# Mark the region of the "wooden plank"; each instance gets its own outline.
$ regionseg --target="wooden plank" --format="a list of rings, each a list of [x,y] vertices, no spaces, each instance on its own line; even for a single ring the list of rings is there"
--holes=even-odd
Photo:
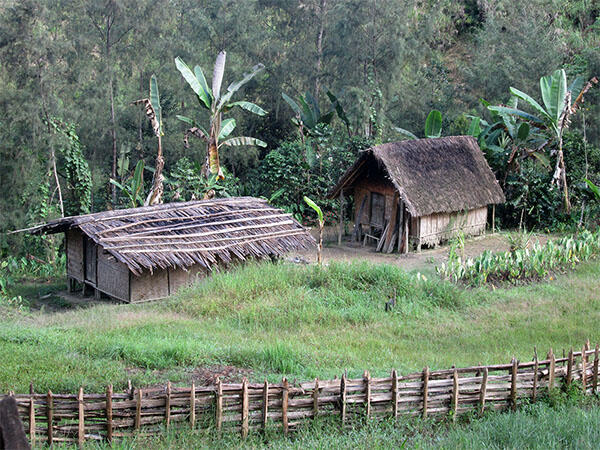
[[[532,398],[532,402],[535,403],[537,399],[538,376],[538,374],[539,367],[537,353],[536,351],[535,358],[535,362],[533,378]]]
[[[459,381],[458,374],[457,370],[454,370],[453,377],[452,401],[452,407],[453,413],[452,420],[456,423],[456,418],[458,414],[459,398]]]
[[[112,384],[107,385],[106,396],[105,406],[106,416],[107,438],[107,442],[111,443],[113,438],[113,411],[112,404],[113,388]]]
[[[511,392],[510,396],[511,402],[511,407],[513,411],[516,410],[517,404],[517,380],[518,366],[518,362],[514,357],[512,361],[511,376]]]
[[[485,410],[486,397],[487,393],[488,370],[489,369],[485,368],[483,370],[481,386],[480,390],[479,405],[479,414],[483,414]]]
[[[365,372],[364,377],[365,400],[365,413],[367,418],[370,418],[371,414],[371,377],[369,373],[370,372]]]
[[[142,399],[142,395],[143,393],[141,388],[137,388],[136,409],[136,413],[135,418],[134,427],[136,431],[139,431],[141,427],[141,419]]]
[[[29,410],[29,435],[32,448],[35,447],[36,437],[36,429],[35,406],[35,401],[33,383],[30,383],[30,387]]]
[[[423,375],[422,396],[422,414],[423,418],[426,418],[428,413],[427,409],[428,405],[428,387],[430,372],[428,367],[425,367],[423,371]]]
[[[573,367],[574,362],[573,349],[571,348],[568,355],[567,371],[566,380],[566,384],[567,388],[569,387],[572,381],[572,377]]]
[[[283,430],[285,435],[287,435],[289,431],[288,414],[289,389],[288,382],[286,378],[283,379],[282,398],[282,416]]]
[[[378,244],[376,248],[376,252],[380,252],[383,247],[383,246],[385,239],[384,239],[386,235],[388,232],[390,226],[390,222],[388,221],[385,226],[382,233],[381,237]]]
[[[596,395],[598,392],[598,386],[599,370],[600,344],[596,344],[596,345],[594,353],[593,376],[592,382],[593,386],[593,391]]]
[[[587,388],[587,369],[586,346],[584,345],[582,349],[582,359],[581,366],[582,364],[581,375],[581,379],[582,387],[584,395],[586,394]]]
[[[248,387],[248,383],[247,378],[244,377],[242,383],[242,395],[241,393],[242,400],[241,423],[241,434],[243,439],[246,439],[248,435],[248,422],[249,408]]]
[[[552,349],[550,349],[549,360],[550,360],[549,371],[549,379],[548,386],[549,390],[554,388],[555,380],[555,375],[556,367],[555,369],[556,362],[555,357],[552,351]]]
[[[54,420],[53,415],[53,396],[52,392],[48,389],[47,398],[47,425],[48,423],[47,430],[47,443],[50,448],[53,444],[53,424]]]
[[[319,411],[319,382],[318,378],[315,378],[314,384],[313,395],[312,393],[313,405],[313,416],[315,419],[318,417]]]
[[[191,384],[190,395],[190,426],[193,430],[195,428],[196,416],[196,392],[195,383],[193,380]]]
[[[269,384],[267,380],[265,380],[263,387],[263,394],[262,401],[263,399],[262,408],[262,426],[263,430],[266,430],[268,418],[269,393]]]
[[[217,386],[215,394],[215,422],[217,431],[220,432],[222,428],[223,416],[223,387],[220,379],[217,377]]]
[[[368,197],[368,194],[364,194],[360,207],[357,212],[355,219],[353,234],[354,239],[360,241],[361,236],[360,235],[360,227],[362,215],[364,211]]]
[[[172,389],[170,381],[167,381],[166,389],[165,394],[165,416],[166,428],[169,428],[171,420],[171,389]]]
[[[392,380],[392,405],[393,415],[395,419],[398,417],[398,378],[396,369],[393,369],[392,372],[391,376]]]
[[[391,253],[391,249],[393,248],[394,242],[393,236],[396,235],[397,224],[398,206],[398,195],[395,191],[392,202],[392,208],[389,221],[389,229],[387,233],[381,236],[385,241],[383,246],[382,251],[386,253]]]
[[[343,374],[341,379],[340,386],[340,390],[341,412],[341,416],[342,428],[345,424],[346,420],[346,399],[347,395],[346,390],[346,376],[347,375]]]
[[[79,447],[83,446],[85,439],[85,424],[84,409],[83,388],[81,387],[79,388],[78,397],[78,443]]]

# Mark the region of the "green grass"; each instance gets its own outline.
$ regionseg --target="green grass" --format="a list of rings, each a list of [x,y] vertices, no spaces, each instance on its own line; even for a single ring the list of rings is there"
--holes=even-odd
[[[596,293],[600,267],[599,262],[588,262],[556,281],[504,290],[463,290],[445,282],[420,279],[393,266],[362,264],[335,264],[322,268],[277,264],[251,264],[228,273],[219,274],[165,302],[139,305],[103,304],[55,312],[40,310],[8,315],[0,322],[0,390],[26,391],[31,380],[39,390],[74,391],[81,384],[88,390],[101,390],[109,382],[122,389],[130,377],[136,385],[163,382],[167,379],[182,383],[189,380],[191,371],[198,366],[229,365],[252,369],[251,379],[260,380],[266,376],[273,382],[285,375],[292,379],[329,378],[347,369],[351,377],[369,369],[374,376],[386,374],[393,366],[402,372],[467,364],[508,362],[513,355],[523,360],[531,359],[534,344],[542,354],[551,346],[556,350],[580,346],[587,337],[596,342],[599,337],[600,300]],[[384,304],[395,291],[399,302],[392,312],[384,312]]]

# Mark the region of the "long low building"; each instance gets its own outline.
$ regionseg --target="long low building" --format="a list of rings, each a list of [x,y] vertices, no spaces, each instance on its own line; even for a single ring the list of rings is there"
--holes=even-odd
[[[238,261],[280,257],[289,251],[312,248],[315,242],[308,232],[290,215],[260,199],[248,197],[240,197],[175,203],[95,213],[86,215],[61,218],[23,231],[39,234],[65,233],[65,249],[67,257],[67,274],[70,290],[78,283],[94,290],[98,298],[102,293],[121,301],[138,302],[164,298],[216,269],[224,268]]]

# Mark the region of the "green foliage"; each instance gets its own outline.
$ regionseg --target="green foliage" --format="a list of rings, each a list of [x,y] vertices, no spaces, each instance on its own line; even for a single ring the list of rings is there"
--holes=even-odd
[[[335,112],[344,123],[349,130],[350,124],[343,108],[335,95],[328,90],[327,94],[331,104],[327,112],[322,112],[317,101],[311,93],[307,91],[305,94],[298,97],[298,103],[283,92],[282,97],[291,108],[296,115],[292,121],[302,135],[306,134],[312,136],[322,136],[322,128],[318,125],[330,125]]]
[[[121,193],[125,195],[129,202],[129,206],[135,208],[144,204],[144,181],[143,177],[144,167],[144,161],[140,160],[136,165],[134,172],[122,183],[112,179],[110,179],[110,183],[118,187]]]
[[[600,253],[600,230],[593,233],[584,229],[580,234],[561,238],[557,240],[549,240],[545,245],[535,244],[529,248],[521,242],[520,246],[503,253],[493,253],[487,250],[477,257],[465,259],[455,253],[451,253],[447,262],[436,268],[439,275],[443,278],[456,282],[460,281],[469,285],[478,286],[488,283],[498,283],[506,281],[513,283],[534,279],[538,280],[548,277],[551,273],[573,267],[577,264],[592,258],[596,258]],[[529,236],[523,235],[520,241],[529,240]]]
[[[442,128],[442,115],[440,111],[436,110],[432,110],[428,115],[425,124],[424,133],[425,131],[425,137],[430,138],[436,138],[441,136]]]
[[[218,197],[227,197],[239,194],[239,179],[233,176],[227,175],[224,180],[218,180],[214,174],[207,179],[203,176],[201,165],[197,162],[184,157],[177,161],[174,168],[170,171],[169,176],[165,181],[168,187],[165,196],[168,201],[188,201],[194,199],[204,199],[209,193]]]
[[[324,216],[322,211],[320,207],[313,201],[309,198],[305,196],[304,197],[304,201],[317,213],[320,227],[323,227],[324,223]]]

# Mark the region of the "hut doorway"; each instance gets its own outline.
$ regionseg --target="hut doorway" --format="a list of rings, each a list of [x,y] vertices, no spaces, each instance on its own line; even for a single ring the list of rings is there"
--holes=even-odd
[[[84,242],[84,278],[86,282],[90,282],[95,286],[97,283],[97,246],[91,238],[85,237]]]

